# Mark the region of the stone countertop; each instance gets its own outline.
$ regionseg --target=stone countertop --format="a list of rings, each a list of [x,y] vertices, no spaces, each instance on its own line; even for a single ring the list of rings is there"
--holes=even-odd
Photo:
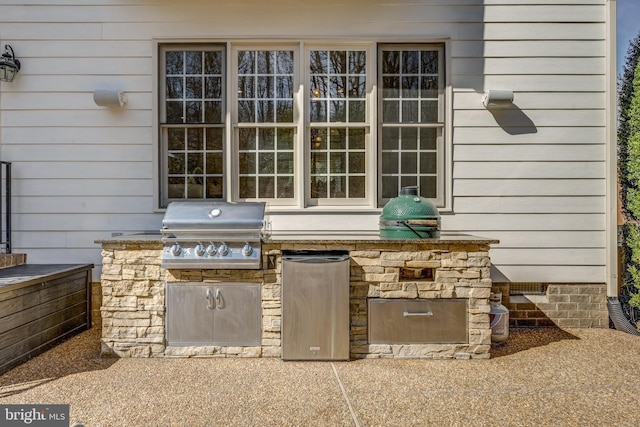
[[[454,233],[442,233],[440,238],[418,239],[396,239],[382,238],[376,235],[358,234],[351,235],[339,234],[334,235],[316,234],[284,235],[273,234],[262,239],[264,244],[270,244],[347,244],[370,243],[409,244],[428,244],[432,245],[467,244],[498,244],[500,240],[471,235]],[[144,233],[146,234],[133,234],[95,240],[95,243],[104,244],[138,244],[161,243],[162,236],[159,234]]]
[[[410,238],[402,239],[384,238],[377,235],[349,235],[339,234],[333,235],[320,235],[316,234],[289,236],[270,236],[263,239],[263,243],[288,244],[351,244],[374,243],[397,244],[419,244],[438,245],[461,244],[497,244],[500,240],[464,234],[446,233],[442,233],[439,238],[432,238],[420,239]]]
[[[93,242],[100,244],[116,244],[120,243],[129,244],[141,244],[158,243],[162,243],[162,235],[159,233],[138,233],[140,234],[135,234],[116,236],[109,238],[97,239]]]

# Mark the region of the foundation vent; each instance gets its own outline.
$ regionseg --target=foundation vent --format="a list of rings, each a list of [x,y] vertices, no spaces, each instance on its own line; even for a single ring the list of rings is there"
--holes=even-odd
[[[540,283],[526,282],[520,282],[516,283],[509,283],[509,296],[520,295],[546,295],[547,284]]]

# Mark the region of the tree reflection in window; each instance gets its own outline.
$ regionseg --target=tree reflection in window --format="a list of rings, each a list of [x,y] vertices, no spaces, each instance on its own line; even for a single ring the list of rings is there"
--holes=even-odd
[[[164,186],[164,200],[189,198],[198,199],[209,198],[218,199],[223,197],[224,180],[223,105],[224,90],[223,85],[224,53],[220,47],[207,50],[186,50],[166,48],[164,52],[165,75],[164,108],[161,126],[166,153],[167,174]]]
[[[238,158],[239,182],[239,197],[243,199],[266,198],[294,198],[294,192],[294,85],[294,52],[285,50],[238,50],[237,101],[239,154]],[[289,128],[283,124],[292,124]]]
[[[366,50],[310,50],[309,55],[309,120],[311,124],[309,145],[310,165],[310,183],[309,194],[312,199],[327,199],[366,198],[366,173],[364,165],[366,161],[366,129],[361,126],[367,122],[366,105]]]

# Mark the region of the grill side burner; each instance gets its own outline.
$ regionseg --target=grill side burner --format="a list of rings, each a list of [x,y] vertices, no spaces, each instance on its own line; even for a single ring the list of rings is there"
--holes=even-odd
[[[171,202],[167,208],[161,230],[163,243],[162,268],[211,269],[259,269],[261,265],[261,239],[264,228],[264,216],[265,202],[255,202],[233,203],[227,202]]]

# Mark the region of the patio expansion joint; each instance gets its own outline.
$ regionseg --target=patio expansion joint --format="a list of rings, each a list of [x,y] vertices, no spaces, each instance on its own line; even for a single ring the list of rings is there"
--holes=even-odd
[[[361,427],[361,425],[354,410],[346,391],[346,390],[338,374],[335,364],[331,361],[331,365],[339,386],[344,397],[356,427]]]

